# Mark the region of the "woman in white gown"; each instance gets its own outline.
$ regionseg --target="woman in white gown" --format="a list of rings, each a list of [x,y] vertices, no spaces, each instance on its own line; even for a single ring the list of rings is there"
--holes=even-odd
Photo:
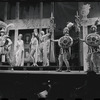
[[[16,64],[14,65],[19,66],[24,66],[24,43],[22,39],[22,34],[19,34],[16,47]]]

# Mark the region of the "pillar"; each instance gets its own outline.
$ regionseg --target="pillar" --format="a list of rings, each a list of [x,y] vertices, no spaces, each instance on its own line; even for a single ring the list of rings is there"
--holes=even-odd
[[[8,2],[5,2],[5,6],[4,13],[4,23],[7,19],[7,8]]]
[[[19,19],[19,2],[17,2],[16,5],[16,19]]]
[[[87,71],[88,67],[88,64],[86,60],[87,60],[88,45],[84,42],[83,43],[83,63],[84,71]],[[83,39],[85,39],[85,38],[88,33],[86,32],[88,32],[87,29],[88,27],[84,25],[83,28]]]

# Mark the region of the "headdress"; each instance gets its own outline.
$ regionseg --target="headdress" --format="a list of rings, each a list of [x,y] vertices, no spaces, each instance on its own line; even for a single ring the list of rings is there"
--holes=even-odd
[[[99,21],[98,18],[92,26],[91,27],[90,29],[92,32],[94,27],[94,31],[97,31],[97,26]]]
[[[40,31],[40,34],[43,35],[44,35],[44,31]]]
[[[14,27],[14,23],[13,25],[12,23],[7,25],[5,22],[1,21],[0,22],[0,29],[1,27],[0,33],[2,33],[2,32],[6,34],[4,35],[9,35],[9,29],[12,27]]]
[[[65,34],[69,34],[69,31],[74,24],[71,22],[67,22],[67,24],[65,28],[63,30],[64,35]]]

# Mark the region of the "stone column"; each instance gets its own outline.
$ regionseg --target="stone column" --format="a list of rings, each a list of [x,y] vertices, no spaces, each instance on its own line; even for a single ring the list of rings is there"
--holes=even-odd
[[[54,39],[54,30],[55,26],[54,19],[53,20],[52,18],[54,18],[54,2],[52,2],[51,5],[51,14],[52,23],[51,21],[52,32],[51,39]],[[55,62],[55,53],[54,42],[51,42],[50,45],[50,62]]]
[[[87,71],[88,67],[88,64],[86,60],[87,60],[88,45],[87,44],[83,42],[83,63],[84,71]],[[88,30],[87,29],[88,27],[84,25],[83,28],[83,39],[85,39],[85,38],[88,33],[87,34]]]
[[[83,45],[82,47],[83,44],[80,40],[79,42],[79,54],[80,66],[83,66]],[[85,2],[78,2],[78,9],[80,20],[81,18],[82,17],[80,13],[82,11],[80,10],[82,6],[84,3]],[[83,38],[83,27],[81,27],[81,31],[79,35],[80,38]]]
[[[8,2],[5,2],[5,6],[4,13],[4,23],[7,19],[7,8]]]
[[[14,52],[16,49],[16,44],[18,37],[18,29],[15,29],[15,33],[14,42]]]
[[[43,2],[40,2],[40,24],[39,27],[40,25],[39,33],[42,29],[42,25],[43,13]]]
[[[19,2],[17,2],[16,5],[16,18],[18,21],[19,17]]]

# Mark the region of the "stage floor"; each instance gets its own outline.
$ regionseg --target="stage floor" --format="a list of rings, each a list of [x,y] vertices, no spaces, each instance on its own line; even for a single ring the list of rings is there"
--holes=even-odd
[[[46,67],[42,66],[35,67],[31,66],[15,66],[13,67],[5,65],[1,65],[3,66],[0,66],[0,73],[7,73],[11,74],[9,73],[16,74],[36,74],[39,75],[39,74],[43,75],[41,74],[46,75],[44,74],[52,75],[56,75],[54,74],[59,75],[85,75],[88,73],[84,71],[83,71],[82,67],[75,67],[77,68],[73,70],[72,66],[71,68],[71,72],[67,72],[66,69],[66,67],[64,66],[62,67],[62,71],[60,72],[55,71],[58,69],[58,66],[51,66],[47,67],[46,65]],[[100,74],[100,70],[99,73],[95,73],[98,74]],[[10,69],[13,68],[13,70]]]
[[[83,87],[86,82],[88,82],[89,85],[87,85],[92,87],[89,88],[86,87],[88,89],[90,89],[90,91],[97,94],[100,93],[100,76],[98,75],[95,76],[95,74],[88,76],[87,72],[81,71],[76,71],[66,72],[64,69],[62,72],[58,72],[55,70],[47,71],[49,70],[0,70],[0,96],[3,98],[8,98],[8,100],[20,100],[20,98],[26,98],[26,100],[38,100],[38,98],[36,94],[46,89],[48,89],[48,84],[51,84],[52,87],[48,96],[49,99],[47,100],[58,100],[54,98],[64,98],[64,100],[67,100],[67,98],[71,98],[70,100],[74,100],[76,99],[71,99],[74,98],[76,97],[70,97],[70,94],[74,95],[73,94],[73,92],[76,88]],[[79,96],[77,97],[86,97],[85,92],[85,88],[85,86],[83,91],[83,88],[78,91],[80,94],[76,94]],[[87,96],[91,97],[91,95],[89,91],[87,95]],[[96,83],[94,84],[93,83],[94,81]],[[90,84],[92,83],[93,84],[92,86]],[[92,95],[93,96],[95,97],[95,95]],[[99,92],[97,92],[98,91],[99,89]],[[98,74],[100,74],[99,72]],[[89,83],[88,81],[89,79]],[[75,92],[77,93],[77,91]],[[91,79],[93,80],[90,80]]]
[[[81,71],[74,71],[68,72],[64,71],[60,72],[54,71],[39,71],[41,70],[37,71],[32,71],[18,70],[0,70],[0,73],[10,73],[23,74],[87,74],[87,72]]]

